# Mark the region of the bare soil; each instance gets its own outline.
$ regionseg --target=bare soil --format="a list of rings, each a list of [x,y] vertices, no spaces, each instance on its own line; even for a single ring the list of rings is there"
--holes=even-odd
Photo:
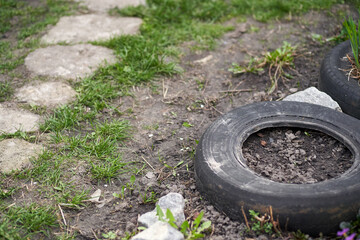
[[[112,103],[124,114],[119,118],[128,118],[135,129],[133,137],[123,149],[123,159],[130,162],[136,161],[140,170],[135,183],[138,187],[124,199],[115,198],[112,194],[120,191],[121,186],[130,181],[128,176],[122,176],[109,183],[92,181],[89,176],[89,170],[79,162],[78,167],[70,170],[76,172],[71,180],[83,189],[93,192],[100,188],[105,196],[99,200],[105,200],[103,204],[89,203],[83,210],[63,209],[69,232],[78,231],[76,239],[102,239],[101,234],[112,231],[123,237],[129,232],[136,231],[138,215],[154,209],[154,203],[143,204],[143,194],[153,191],[158,198],[170,192],[177,192],[183,195],[186,200],[185,215],[187,219],[194,219],[201,210],[205,212],[205,218],[212,221],[212,229],[205,239],[233,239],[256,238],[256,236],[246,232],[245,224],[230,220],[225,214],[218,211],[196,191],[193,166],[196,142],[211,122],[228,111],[246,104],[267,100],[279,100],[293,92],[299,91],[311,86],[317,86],[321,61],[326,53],[335,43],[325,41],[321,43],[312,39],[311,33],[321,34],[325,39],[339,34],[343,18],[338,17],[338,10],[350,12],[350,7],[346,5],[338,5],[330,11],[312,12],[302,16],[265,23],[260,23],[250,18],[245,22],[239,22],[234,19],[224,24],[234,26],[235,30],[226,34],[218,42],[218,47],[212,51],[191,51],[192,41],[181,45],[182,55],[177,64],[185,70],[182,74],[169,77],[161,77],[155,82],[155,86],[133,87],[132,96],[122,97]],[[267,68],[262,74],[252,74],[234,75],[228,71],[232,63],[245,63],[252,56],[261,56],[264,52],[273,50],[282,46],[283,41],[287,41],[294,45],[298,44],[298,54],[294,62],[294,71],[289,72],[294,78],[279,82],[278,90],[268,96],[265,91],[271,86]],[[40,192],[33,190],[37,187],[32,183],[24,183],[27,190],[14,197],[16,202],[26,202],[31,201],[46,202]],[[103,114],[104,120],[119,117],[110,109],[104,109]],[[24,76],[29,76],[24,67],[18,68]],[[262,234],[261,239],[271,239],[276,237]],[[21,79],[14,79],[17,84]]]
[[[265,177],[277,182],[300,184],[319,182],[339,176],[352,166],[353,162],[352,155],[348,148],[343,144],[335,139],[321,132],[297,128],[293,129],[285,128],[268,128],[253,134],[247,139],[243,146],[243,154],[247,161],[247,165],[260,176]]]

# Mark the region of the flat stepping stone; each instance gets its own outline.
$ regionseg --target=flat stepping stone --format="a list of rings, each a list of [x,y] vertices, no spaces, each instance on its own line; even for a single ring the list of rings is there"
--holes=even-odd
[[[76,0],[77,2],[81,2],[81,6],[85,6],[90,10],[96,12],[106,12],[111,9],[116,7],[120,9],[123,8],[131,6],[135,6],[144,5],[146,4],[146,0],[97,0]]]
[[[25,132],[37,131],[39,128],[39,124],[41,120],[40,116],[24,110],[7,108],[0,106],[0,134],[7,133],[9,134],[14,133],[18,130],[21,130]]]
[[[76,96],[76,91],[72,89],[72,87],[62,82],[47,82],[36,85],[27,85],[17,90],[15,95],[20,101],[25,102],[29,104],[44,106],[51,108],[57,107],[57,106],[66,104],[74,100]]]
[[[33,144],[23,140],[19,139],[7,139],[0,142],[0,172],[4,173],[8,173],[14,170],[23,168],[30,165],[30,159],[37,156],[43,150],[43,146],[37,144]]]
[[[142,21],[140,18],[126,17],[113,17],[104,15],[86,14],[87,15],[71,16],[62,17],[59,21],[47,34],[42,37],[41,42],[50,44],[63,42],[68,43],[76,43],[101,40],[106,40],[118,35],[133,35],[138,33]]]
[[[117,61],[116,57],[113,55],[113,51],[107,48],[99,46],[94,46],[90,44],[78,44],[80,45],[68,46],[62,46],[58,45],[37,49],[25,58],[25,66],[32,72],[37,75],[40,75],[54,77],[60,77],[70,79],[82,78],[90,74],[97,69],[97,67],[105,62],[112,64]]]

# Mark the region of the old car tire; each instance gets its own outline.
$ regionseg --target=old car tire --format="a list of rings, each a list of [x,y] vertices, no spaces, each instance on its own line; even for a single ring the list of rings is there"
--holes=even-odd
[[[296,102],[260,102],[238,108],[222,116],[209,126],[203,135],[197,147],[195,161],[196,184],[199,191],[218,209],[226,213],[231,219],[243,220],[242,207],[247,214],[250,209],[264,213],[272,206],[274,216],[278,216],[283,230],[287,225],[287,230],[295,230],[299,229],[306,233],[317,236],[321,232],[325,234],[334,233],[338,228],[340,222],[353,219],[360,206],[360,121],[347,115],[328,108],[316,105]],[[257,175],[251,170],[247,166],[241,150],[244,142],[250,135],[262,129],[271,127],[297,127],[318,130],[331,136],[346,145],[352,153],[354,162],[351,168],[339,177],[321,182],[310,184],[290,184],[275,182]]]
[[[360,119],[360,87],[358,81],[352,78],[348,79],[348,76],[346,76],[346,71],[340,69],[351,69],[350,64],[348,60],[343,58],[347,56],[345,55],[351,53],[351,46],[349,40],[338,45],[329,52],[324,59],[321,66],[319,84],[319,89],[323,91],[332,97],[340,106],[345,113]]]

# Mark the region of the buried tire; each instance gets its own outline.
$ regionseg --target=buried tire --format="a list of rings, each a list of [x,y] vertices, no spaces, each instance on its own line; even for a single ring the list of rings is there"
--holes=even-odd
[[[322,63],[320,71],[319,89],[324,92],[331,96],[340,106],[344,112],[356,118],[360,119],[360,87],[357,79],[349,78],[348,79],[347,72],[341,69],[351,69],[351,66],[348,60],[345,58],[347,53],[351,55],[352,50],[351,49],[350,41],[345,41],[334,48],[327,54]]]
[[[224,212],[232,219],[243,220],[242,207],[247,213],[250,209],[264,213],[268,211],[270,205],[273,210],[274,216],[278,216],[283,230],[286,226],[288,230],[300,230],[311,235],[326,234],[334,233],[338,228],[340,222],[352,220],[360,206],[360,121],[356,119],[328,108],[310,104],[294,102],[262,102],[244,106],[228,113],[218,119],[206,130],[201,139],[196,150],[195,169],[197,186],[200,192],[220,210]],[[338,177],[321,182],[309,184],[289,184],[275,182],[257,175],[247,167],[246,161],[242,155],[242,145],[250,135],[262,129],[271,127],[296,127],[316,130],[328,134],[344,144],[352,153],[354,162],[351,168]]]

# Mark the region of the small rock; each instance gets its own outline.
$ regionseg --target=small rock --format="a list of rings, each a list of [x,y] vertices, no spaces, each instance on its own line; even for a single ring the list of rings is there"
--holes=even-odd
[[[176,229],[172,227],[167,223],[159,221],[157,221],[157,222],[142,232],[141,232],[133,237],[132,240],[178,240],[182,240],[185,238],[184,237],[182,233]]]
[[[325,93],[320,91],[316,88],[315,87],[311,87],[304,90],[290,95],[284,98],[283,101],[291,101],[302,102],[320,105],[326,107],[328,107],[341,112],[341,109],[338,103],[331,98],[330,96]]]
[[[306,151],[302,149],[299,149],[300,154],[302,155],[306,155]]]
[[[290,88],[289,91],[290,93],[294,93],[298,91],[298,88]]]
[[[184,199],[181,194],[175,193],[170,193],[165,196],[161,197],[157,203],[165,214],[168,208],[171,211],[174,216],[177,225],[180,226],[185,220],[184,209],[185,203]],[[158,217],[156,214],[156,207],[153,211],[145,213],[146,214],[141,215],[138,219],[139,224],[146,227],[149,227],[158,221]]]

